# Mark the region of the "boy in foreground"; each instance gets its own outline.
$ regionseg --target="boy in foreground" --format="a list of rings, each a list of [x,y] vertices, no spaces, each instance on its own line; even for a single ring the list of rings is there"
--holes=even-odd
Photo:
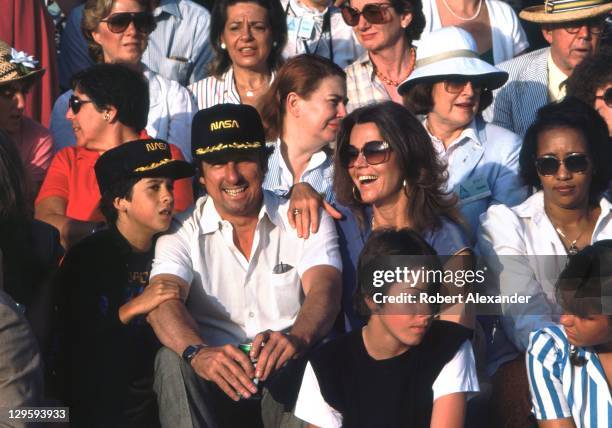
[[[160,345],[144,316],[165,300],[180,298],[179,288],[171,284],[158,284],[146,287],[154,252],[154,246],[157,235],[166,231],[170,226],[174,204],[173,180],[193,176],[193,167],[186,162],[172,159],[168,144],[160,140],[147,139],[129,142],[105,152],[96,163],[95,170],[101,196],[100,209],[107,219],[108,229],[95,233],[77,244],[67,254],[58,275],[59,305],[63,341],[65,397],[70,409],[71,426],[104,427],[112,426],[149,427],[159,426],[156,399],[152,386],[154,358]]]

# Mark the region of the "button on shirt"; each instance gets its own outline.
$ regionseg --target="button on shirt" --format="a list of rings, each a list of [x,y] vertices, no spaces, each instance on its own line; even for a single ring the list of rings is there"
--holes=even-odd
[[[288,38],[283,54],[286,59],[302,53],[313,53],[332,60],[338,65],[343,68],[350,64],[363,54],[364,50],[355,38],[352,28],[344,22],[339,8],[331,6],[323,11],[308,7],[298,0],[280,0],[287,16]],[[329,11],[331,32],[322,33],[325,14]],[[306,36],[303,29],[314,22],[313,30]],[[333,59],[330,54],[330,33],[331,35],[331,49],[333,53]],[[300,32],[300,25],[302,25],[302,32]],[[304,43],[309,47],[307,51]],[[302,19],[306,23],[302,24]]]
[[[347,94],[348,98],[347,111],[350,112],[360,107],[370,104],[392,100],[387,92],[383,84],[375,74],[373,65],[366,51],[359,59],[345,69],[347,76]]]
[[[335,203],[335,197],[333,191],[333,164],[332,157],[322,150],[313,154],[299,181],[310,184],[315,191],[324,194],[327,201],[331,203]],[[286,196],[289,192],[294,183],[294,178],[283,157],[281,151],[281,143],[279,138],[273,146],[274,150],[268,160],[268,171],[262,187],[273,192],[280,196]]]
[[[215,208],[212,198],[201,197],[191,212],[177,216],[170,233],[161,237],[157,243],[151,277],[164,273],[178,276],[190,284],[190,296],[186,306],[200,327],[200,333],[207,344],[217,346],[229,343],[235,344],[251,340],[259,333],[268,329],[277,331],[288,330],[294,323],[304,298],[300,278],[309,268],[320,265],[329,265],[341,270],[341,264],[335,226],[331,218],[324,212],[319,231],[306,240],[298,238],[295,230],[291,228],[287,219],[288,202],[265,190],[264,199],[254,237],[250,260],[246,259],[234,243],[232,225],[221,218]]]

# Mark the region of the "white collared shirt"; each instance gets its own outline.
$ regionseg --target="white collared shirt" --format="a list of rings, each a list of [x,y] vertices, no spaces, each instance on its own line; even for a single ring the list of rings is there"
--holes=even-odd
[[[559,236],[544,209],[543,191],[539,191],[517,207],[509,208],[501,204],[492,206],[481,217],[481,228],[478,235],[478,252],[487,258],[488,264],[499,276],[499,288],[502,295],[518,294],[531,297],[529,303],[502,305],[504,332],[521,353],[527,348],[530,333],[558,321],[561,310],[556,301],[554,284],[565,265],[566,258],[553,256],[566,256],[567,252]],[[601,211],[590,240],[591,244],[598,241],[612,238],[612,203],[602,196],[599,204]]]
[[[304,298],[300,278],[312,266],[329,265],[341,270],[341,262],[335,226],[332,218],[323,212],[319,231],[308,239],[298,238],[295,230],[291,228],[287,219],[288,202],[264,190],[264,202],[260,211],[249,260],[239,251],[234,242],[232,224],[221,218],[215,208],[213,198],[201,197],[193,209],[178,216],[169,233],[158,239],[150,277],[160,274],[172,274],[178,276],[191,285],[187,308],[199,326],[201,335],[206,343],[215,346],[231,343],[236,344],[251,340],[259,333],[266,330],[280,331],[289,329],[295,321]]]
[[[548,91],[549,101],[559,101],[565,97],[566,93],[566,87],[563,83],[567,80],[568,76],[556,65],[552,57],[550,51],[547,59],[548,75]]]
[[[448,147],[445,147],[444,142],[435,136],[431,134],[427,125],[427,116],[422,121],[423,126],[427,132],[430,138],[438,156],[449,165],[452,164],[454,156],[453,155],[458,147],[462,144],[469,142],[470,140],[479,145],[480,145],[477,130],[475,129],[476,123],[474,118],[462,131],[459,136],[450,143]]]

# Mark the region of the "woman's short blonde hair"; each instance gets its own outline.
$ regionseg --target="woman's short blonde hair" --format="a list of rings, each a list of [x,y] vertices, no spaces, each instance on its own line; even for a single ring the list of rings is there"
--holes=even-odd
[[[113,6],[116,0],[87,0],[84,7],[81,25],[81,30],[88,44],[88,51],[91,58],[97,63],[104,63],[104,58],[102,46],[93,40],[92,32],[96,30],[102,19],[106,18],[111,12]],[[146,11],[152,11],[152,0],[135,0],[144,7]]]

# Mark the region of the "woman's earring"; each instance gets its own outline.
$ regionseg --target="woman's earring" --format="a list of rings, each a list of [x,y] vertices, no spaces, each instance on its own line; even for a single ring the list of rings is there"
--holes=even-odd
[[[222,50],[226,50],[227,47],[225,43],[222,42],[220,45],[220,46]]]
[[[359,203],[361,203],[363,202],[360,195],[359,191],[356,186],[353,186],[352,191],[354,199]]]
[[[275,49],[277,46],[277,42],[275,41],[273,41],[272,45]]]
[[[108,122],[110,119],[110,114],[107,112],[105,112],[103,116],[104,120]]]
[[[408,185],[408,183],[406,179],[404,179],[402,183],[402,186],[407,189]]]

